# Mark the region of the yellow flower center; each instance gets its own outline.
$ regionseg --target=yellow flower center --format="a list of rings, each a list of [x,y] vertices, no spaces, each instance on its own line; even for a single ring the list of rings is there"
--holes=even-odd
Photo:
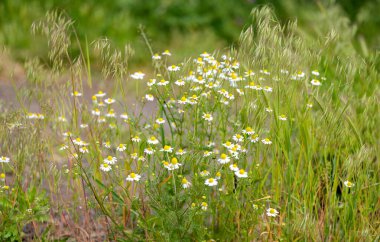
[[[214,179],[213,178],[209,178],[208,181],[209,183],[213,183],[214,181]]]
[[[227,155],[223,153],[221,156],[221,159],[226,159],[227,157]]]
[[[165,151],[167,151],[171,149],[171,147],[167,145],[165,145],[164,148]]]
[[[110,161],[113,159],[112,156],[108,156],[107,159]]]
[[[130,176],[131,178],[135,178],[136,176],[136,174],[135,173],[131,173]]]
[[[238,172],[242,175],[246,172],[244,171],[246,170],[242,169]]]
[[[176,165],[178,162],[177,158],[173,157],[175,158],[172,158],[171,163],[174,165]]]

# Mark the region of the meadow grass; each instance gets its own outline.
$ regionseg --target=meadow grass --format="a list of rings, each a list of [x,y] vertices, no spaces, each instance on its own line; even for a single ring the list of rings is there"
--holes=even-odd
[[[56,12],[48,13],[45,19],[35,23],[32,28],[35,33],[41,33],[48,38],[50,62],[46,65],[36,59],[26,62],[28,77],[24,86],[16,87],[18,107],[1,104],[1,156],[0,238],[5,241],[26,238],[37,240],[63,239],[69,237],[79,240],[157,241],[374,241],[379,239],[380,200],[378,148],[379,128],[379,94],[378,53],[370,53],[365,58],[359,55],[351,42],[354,32],[344,19],[338,18],[327,32],[312,40],[305,37],[294,22],[281,26],[269,8],[263,7],[252,11],[253,22],[242,33],[238,44],[230,49],[190,56],[181,63],[172,63],[170,51],[154,50],[142,30],[142,36],[151,54],[152,64],[147,72],[128,69],[133,47],[127,44],[123,50],[115,49],[107,38],[81,46],[71,20]],[[92,51],[101,59],[101,78],[92,76],[93,68],[89,56]],[[74,56],[69,50],[73,44],[80,46],[80,56]]]

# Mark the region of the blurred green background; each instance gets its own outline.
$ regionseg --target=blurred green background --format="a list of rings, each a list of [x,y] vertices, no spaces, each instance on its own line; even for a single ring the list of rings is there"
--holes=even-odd
[[[272,6],[281,22],[297,19],[300,26],[309,36],[319,35],[323,30],[319,25],[320,18],[327,17],[322,13],[331,8],[336,8],[336,13],[347,18],[348,25],[356,28],[354,44],[362,52],[380,50],[380,0],[344,0],[328,1],[294,0],[189,0],[120,0],[108,1],[88,0],[84,1],[72,0],[2,0],[0,4],[0,45],[4,45],[10,50],[12,58],[17,61],[21,61],[31,56],[47,57],[47,42],[30,34],[30,27],[32,22],[42,18],[49,9],[61,10],[74,20],[79,37],[83,42],[87,36],[90,42],[101,37],[108,37],[116,47],[122,48],[128,42],[135,50],[134,65],[143,65],[150,61],[150,55],[139,33],[139,26],[143,26],[155,51],[160,52],[168,48],[175,53],[178,60],[190,55],[195,55],[204,51],[211,51],[229,46],[237,41],[240,33],[251,21],[250,13],[253,8],[267,3]],[[335,16],[327,16],[333,22]]]

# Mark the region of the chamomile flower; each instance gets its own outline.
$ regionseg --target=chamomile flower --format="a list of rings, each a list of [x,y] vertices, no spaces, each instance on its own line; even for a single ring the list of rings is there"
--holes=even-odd
[[[162,54],[162,55],[167,56],[171,56],[171,54],[169,50],[165,50]]]
[[[84,129],[88,127],[88,124],[80,124],[80,128]]]
[[[77,91],[75,91],[71,93],[71,96],[77,97],[81,97],[82,95],[83,94]]]
[[[237,142],[241,142],[245,139],[244,138],[243,136],[239,134],[235,134],[233,137],[233,140]]]
[[[59,116],[58,119],[59,122],[67,122],[67,119],[63,116]]]
[[[94,95],[94,96],[98,97],[102,97],[106,96],[106,93],[105,93],[101,91],[97,91],[99,92]]]
[[[82,140],[81,141],[81,137],[80,139],[79,137],[75,139],[74,138],[73,143],[79,146],[84,146],[89,145],[87,143]]]
[[[181,99],[180,98],[177,102],[180,104],[184,104],[188,103],[189,100],[188,100],[186,96],[182,96]]]
[[[189,188],[191,185],[191,183],[185,178],[183,178],[181,182],[182,183],[182,187],[185,189]]]
[[[355,184],[347,180],[344,182],[344,185],[349,188],[351,188],[351,187],[355,186]]]
[[[209,171],[205,170],[204,170],[200,172],[200,176],[204,177],[209,175],[210,174]]]
[[[84,154],[85,153],[89,153],[89,152],[88,148],[84,146],[85,147],[81,147],[79,150],[80,152]]]
[[[187,151],[180,148],[180,150],[179,148],[176,152],[176,155],[180,155],[179,156],[183,155],[187,153]]]
[[[235,171],[233,172],[239,171],[239,168],[237,164],[235,163],[233,164],[232,164],[229,166],[230,170]]]
[[[148,144],[152,144],[155,145],[159,143],[158,139],[154,136],[151,136],[147,141]]]
[[[272,143],[272,142],[269,138],[265,138],[261,140],[262,142],[263,143],[267,145],[273,144]]]
[[[106,115],[106,117],[110,118],[114,118],[116,115],[113,109],[111,109]]]
[[[174,157],[173,159],[172,157],[171,164],[174,170],[175,169],[179,169],[179,168],[182,164],[178,162],[178,159]]]
[[[248,176],[247,172],[243,169],[239,169],[241,170],[235,171],[235,175],[240,178],[247,178]]]
[[[175,84],[178,86],[184,86],[185,84],[185,83],[182,79],[178,79],[180,80],[175,81]]]
[[[216,179],[212,178],[208,178],[207,180],[206,178],[205,185],[212,187],[212,186],[216,186],[218,183],[218,181]]]
[[[173,149],[171,146],[167,145],[166,145],[159,151],[167,152],[168,153],[172,153]]]
[[[247,70],[249,71],[244,72],[245,77],[250,77],[255,75],[255,73],[251,70]]]
[[[68,145],[62,144],[59,149],[61,151],[68,149],[70,147]]]
[[[110,105],[111,104],[115,103],[115,100],[111,98],[108,98],[104,100],[105,103]]]
[[[156,79],[150,79],[147,83],[147,84],[150,88],[152,86],[156,83]]]
[[[117,151],[122,152],[126,150],[126,144],[119,144],[116,149]]]
[[[249,138],[252,143],[255,143],[259,141],[259,135],[258,134],[254,134],[249,137]]]
[[[157,120],[156,118],[156,123],[159,124],[164,124],[166,121],[162,118],[158,118]]]
[[[274,111],[269,107],[267,107],[266,109],[265,107],[265,111],[269,113],[272,113]]]
[[[176,72],[180,70],[180,67],[175,65],[172,65],[168,67],[168,69],[167,67],[168,71],[172,72]]]
[[[92,115],[96,116],[100,116],[101,112],[100,111],[98,108],[94,108],[96,109],[92,110]]]
[[[43,120],[45,117],[43,114],[37,113],[36,116],[37,114],[37,119]]]
[[[28,113],[27,116],[28,119],[36,119],[37,118],[37,114],[35,113]]]
[[[255,132],[252,128],[248,126],[249,127],[247,127],[243,130],[242,131],[243,134],[246,134],[251,135],[255,133]]]
[[[97,123],[105,123],[106,121],[105,117],[101,116],[100,116],[97,121],[99,122]]]
[[[310,109],[311,107],[312,109],[313,105],[312,103],[308,103],[307,102],[306,107]]]
[[[220,164],[225,164],[230,162],[230,157],[223,153],[220,155],[220,159],[219,157],[218,161]]]
[[[272,208],[268,208],[266,211],[267,216],[271,217],[275,217],[278,216],[279,213],[276,209]]]
[[[154,96],[150,94],[146,94],[145,96],[146,100],[150,101],[154,101]]]
[[[322,84],[319,80],[315,79],[312,79],[311,82],[312,85],[315,86],[321,86]]]
[[[225,141],[227,142],[223,143],[223,146],[227,148],[228,149],[230,149],[235,145],[229,141]]]
[[[111,144],[110,141],[105,141],[107,142],[103,142],[105,143],[103,144],[105,148],[111,149],[109,148],[111,148]]]
[[[128,120],[129,117],[127,113],[122,113],[120,116],[120,118],[125,119],[123,120]]]
[[[152,57],[153,60],[160,60],[161,58],[161,56],[160,55],[156,53],[156,55],[155,53]]]
[[[319,76],[320,75],[319,71],[315,70],[314,69],[311,73],[313,74],[311,75]]]
[[[305,77],[305,73],[301,71],[299,71],[296,73],[296,77],[300,79],[304,77]]]
[[[287,117],[283,114],[279,116],[279,119],[283,121],[286,121],[287,119]]]
[[[136,137],[135,135],[132,139],[132,143],[133,142],[139,143],[141,141],[140,137],[136,135]]]
[[[65,137],[72,137],[72,133],[68,131],[69,132],[64,132],[62,135]]]
[[[135,181],[139,181],[141,179],[141,175],[137,174],[132,172],[132,173],[129,174],[126,179],[127,181],[131,181],[131,182]]]
[[[218,171],[215,176],[216,181],[217,180],[220,180],[221,178],[221,173]]]
[[[10,162],[10,158],[2,156],[0,158],[0,163],[9,163]]]
[[[209,113],[204,113],[202,117],[203,119],[209,122],[211,122],[213,120],[213,116]]]
[[[208,157],[212,155],[214,153],[211,151],[204,151],[203,156],[204,157]]]
[[[262,89],[267,92],[272,92],[273,90],[273,88],[268,86],[266,86]]]
[[[170,83],[168,82],[170,81],[167,81],[163,79],[162,79],[156,84],[159,86],[165,86]]]
[[[148,147],[144,149],[144,153],[145,153],[149,155],[150,155],[154,154],[155,150],[151,147]]]
[[[208,204],[206,202],[202,202],[201,205],[201,209],[205,211],[208,209]]]
[[[145,74],[140,71],[139,71],[137,72],[136,72],[130,75],[133,79],[138,80],[142,80],[144,78]]]
[[[115,164],[117,162],[117,158],[115,157],[109,156],[102,161],[105,163],[111,165]]]
[[[162,161],[163,166],[170,171],[173,170],[174,170],[172,164],[166,161]]]
[[[100,166],[100,169],[103,171],[107,172],[111,170],[112,170],[112,169],[111,165],[110,165],[106,163],[102,163]]]

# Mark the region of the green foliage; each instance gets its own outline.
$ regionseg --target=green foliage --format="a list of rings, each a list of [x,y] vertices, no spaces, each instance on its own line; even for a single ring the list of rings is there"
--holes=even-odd
[[[47,222],[49,217],[49,204],[45,192],[37,192],[36,187],[32,187],[26,191],[16,187],[9,191],[2,190],[0,196],[0,240],[5,241],[20,241],[24,234],[23,229],[28,225],[30,226]],[[34,231],[38,228],[33,226],[32,236],[39,236],[40,231]]]
[[[1,167],[5,171],[11,170],[16,178],[10,185],[11,190],[3,188],[2,197],[15,196],[1,203],[7,213],[12,211],[10,201],[18,201],[15,212],[4,217],[13,224],[32,221],[43,222],[47,211],[46,202],[35,195],[47,182],[54,195],[66,192],[61,209],[73,216],[76,223],[103,220],[104,239],[134,241],[200,241],[207,240],[248,241],[261,240],[276,241],[375,240],[379,230],[379,210],[378,195],[380,191],[378,150],[379,120],[379,54],[358,49],[355,43],[356,31],[340,8],[335,6],[313,14],[310,18],[318,19],[320,25],[305,29],[292,22],[281,24],[270,7],[255,8],[252,12],[252,23],[244,28],[236,45],[225,51],[216,50],[213,54],[203,53],[195,59],[190,56],[178,63],[167,52],[163,53],[151,45],[145,31],[142,36],[148,50],[147,58],[153,62],[146,73],[138,72],[130,64],[133,46],[127,45],[121,50],[105,38],[80,47],[81,39],[69,17],[57,12],[49,12],[44,19],[35,23],[32,29],[48,38],[49,60],[45,66],[37,59],[27,62],[28,80],[17,92],[21,108],[15,112],[5,109],[2,116],[1,142],[5,144],[1,152],[11,157],[11,162]],[[203,3],[194,1],[189,9],[179,11],[179,4],[168,5],[164,16],[172,16],[162,22],[162,28],[193,28],[207,19],[176,20],[182,14],[197,14],[197,4],[215,6],[215,2]],[[136,17],[148,11],[147,23],[157,21],[157,2],[152,1],[143,6],[136,2]],[[93,65],[88,56],[96,52],[105,81],[92,82]],[[20,227],[15,226],[6,236],[21,237]],[[41,107],[39,115],[31,112],[33,100]],[[23,193],[24,177],[30,176],[30,188]],[[35,217],[24,216],[23,212],[32,206]],[[85,239],[89,240],[92,231],[88,228]],[[151,59],[156,52],[161,59]],[[82,207],[82,213],[78,213],[77,207]],[[107,94],[99,91],[100,85]]]

